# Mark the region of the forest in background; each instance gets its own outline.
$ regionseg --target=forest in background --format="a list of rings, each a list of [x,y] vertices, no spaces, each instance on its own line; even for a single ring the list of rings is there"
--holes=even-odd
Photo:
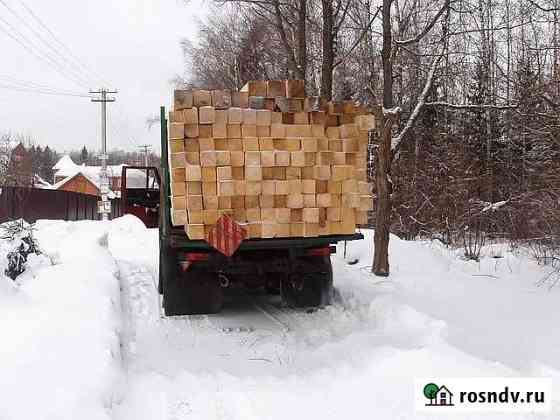
[[[100,166],[99,151],[88,150],[85,145],[79,150],[75,150],[60,152],[48,146],[42,146],[32,137],[9,133],[0,134],[0,186],[12,182],[7,175],[12,150],[17,144],[22,143],[26,149],[31,162],[31,171],[45,181],[49,183],[54,183],[54,172],[53,167],[64,154],[68,154],[74,162],[79,165],[84,164],[88,166]],[[113,149],[108,152],[108,165],[117,165],[121,164],[136,165],[144,165],[145,153],[138,151],[127,151],[119,149]],[[152,152],[148,152],[148,161],[149,165],[160,167],[160,157]]]
[[[464,246],[466,258],[478,259],[481,246],[489,240],[508,240],[513,246],[528,244],[541,262],[555,265],[560,259],[560,165],[559,122],[560,113],[559,46],[559,0],[224,0],[213,2],[214,11],[199,26],[196,42],[185,40],[182,44],[186,62],[185,79],[177,84],[208,88],[240,89],[248,80],[296,78],[305,79],[307,94],[340,100],[354,100],[368,106],[382,105],[393,112],[385,114],[372,142],[371,176],[376,188],[378,203],[390,203],[388,215],[373,215],[378,228],[385,223],[390,231],[406,239],[435,238],[451,245]],[[386,156],[384,165],[379,165],[380,154]],[[388,146],[380,149],[386,138]]]

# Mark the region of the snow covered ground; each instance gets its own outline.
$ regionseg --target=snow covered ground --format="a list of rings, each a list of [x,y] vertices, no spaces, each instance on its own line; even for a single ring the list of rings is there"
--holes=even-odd
[[[119,296],[118,267],[107,248],[107,229],[101,224],[94,222],[67,223],[61,222],[39,222],[36,234],[45,255],[30,255],[29,269],[17,279],[18,286],[2,274],[0,283],[0,419],[109,419],[115,402],[114,390],[122,379],[119,332],[121,328],[121,316]],[[4,242],[0,245],[1,265],[5,263],[5,249],[10,245]]]
[[[407,242],[391,238],[392,275],[386,279],[371,276],[367,267],[371,262],[371,232],[366,232],[366,241],[349,243],[347,259],[360,258],[356,265],[348,265],[342,256],[343,246],[333,258],[338,297],[335,305],[312,312],[283,308],[277,297],[249,294],[234,296],[220,315],[162,318],[157,291],[157,231],[145,229],[138,219],[128,216],[109,222],[39,221],[36,234],[45,255],[30,259],[30,268],[14,283],[6,277],[0,279],[0,419],[114,419],[118,420],[167,419],[384,419],[443,418],[413,411],[414,377],[496,377],[541,376],[553,378],[553,412],[548,414],[454,414],[458,418],[511,419],[560,418],[560,288],[550,290],[535,285],[548,272],[521,253],[513,254],[506,249],[487,249],[480,263],[463,261],[459,253],[430,242]],[[0,258],[7,245],[0,243]],[[491,258],[498,252],[503,258]]]

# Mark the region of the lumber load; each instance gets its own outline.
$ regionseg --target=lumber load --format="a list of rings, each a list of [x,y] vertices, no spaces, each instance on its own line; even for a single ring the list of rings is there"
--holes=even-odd
[[[306,97],[304,83],[300,80],[249,81],[238,93],[222,90],[176,90],[174,96],[174,107],[169,116],[169,138],[168,151],[171,185],[172,220],[173,226],[183,226],[190,239],[206,239],[209,231],[222,215],[228,215],[247,230],[249,238],[310,237],[355,233],[356,225],[367,223],[367,214],[373,207],[372,189],[367,180],[368,131],[375,128],[375,116],[351,101],[329,102],[317,97]]]

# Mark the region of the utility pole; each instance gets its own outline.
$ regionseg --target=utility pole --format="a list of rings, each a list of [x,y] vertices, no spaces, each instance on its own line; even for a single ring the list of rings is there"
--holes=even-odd
[[[115,102],[115,98],[106,96],[109,94],[115,94],[119,92],[115,91],[110,91],[104,88],[103,88],[98,91],[90,91],[91,94],[98,94],[102,96],[99,98],[92,98],[91,102],[97,102],[101,103],[101,123],[102,145],[102,152],[100,158],[102,162],[102,167],[100,173],[101,202],[98,202],[98,212],[102,214],[102,220],[108,220],[108,216],[111,212],[111,203],[108,198],[109,189],[109,185],[107,173],[107,161],[108,157],[107,152],[107,134],[106,125],[107,109],[106,104],[109,102]]]
[[[143,149],[144,153],[144,166],[148,167],[148,156],[149,150],[151,147],[151,145],[145,144],[147,145],[143,145],[137,146],[141,149]]]

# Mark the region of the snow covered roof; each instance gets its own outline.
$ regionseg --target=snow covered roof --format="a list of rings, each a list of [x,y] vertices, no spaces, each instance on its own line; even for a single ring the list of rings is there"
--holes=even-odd
[[[72,179],[81,174],[83,176],[99,189],[100,187],[97,181],[89,177],[85,174],[80,171],[76,171],[71,175],[57,182],[52,185],[53,189],[58,189],[62,186],[64,185]]]
[[[52,185],[41,177],[39,175],[35,174],[34,177],[34,186],[35,188],[50,189],[52,188]]]
[[[74,162],[69,155],[65,154],[59,160],[53,167],[56,177],[63,177],[74,176],[78,171],[91,178],[99,180],[100,176],[101,166],[88,166],[84,164],[79,165]],[[107,173],[109,178],[120,177],[122,172],[122,168],[127,165],[122,164],[118,165],[107,165]]]
[[[52,189],[58,189],[77,176],[81,175],[93,184],[97,189],[101,190],[99,179],[99,177],[91,177],[88,173],[84,173],[82,170],[78,169],[75,173],[66,177],[60,181],[56,183],[51,186]],[[108,197],[111,198],[117,197],[113,191],[109,190]],[[80,166],[77,167],[80,168]]]
[[[122,168],[128,165],[122,164],[118,165],[107,165],[107,174],[109,178],[116,177],[120,177],[122,172]],[[90,176],[99,178],[101,169],[101,166],[87,166],[83,165],[78,167],[80,170],[86,173]]]
[[[77,166],[68,154],[64,154],[53,167],[52,169],[56,171],[74,168]]]

